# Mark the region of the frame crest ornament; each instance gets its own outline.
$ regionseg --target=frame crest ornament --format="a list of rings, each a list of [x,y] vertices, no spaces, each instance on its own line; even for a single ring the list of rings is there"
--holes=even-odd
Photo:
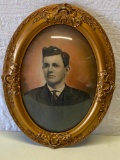
[[[23,21],[14,34],[9,44],[6,54],[4,62],[3,73],[2,77],[5,97],[8,108],[13,118],[22,131],[28,136],[32,139],[37,142],[53,148],[56,148],[71,145],[82,140],[92,132],[99,124],[105,115],[107,111],[110,104],[115,87],[115,66],[112,48],[106,34],[98,22],[90,15],[85,11],[81,9],[66,3],[64,4],[56,4],[42,8],[36,11],[29,16]],[[93,50],[96,59],[98,76],[97,81],[96,93],[90,110],[84,119],[76,126],[68,131],[59,133],[55,133],[49,132],[37,126],[31,119],[28,115],[24,108],[21,96],[20,76],[21,68],[22,61],[26,50],[33,38],[40,32],[44,29],[49,26],[55,25],[58,24],[64,24],[73,27],[84,35],[90,44]]]

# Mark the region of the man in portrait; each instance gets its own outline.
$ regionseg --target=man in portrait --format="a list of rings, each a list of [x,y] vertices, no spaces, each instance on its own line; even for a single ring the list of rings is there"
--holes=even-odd
[[[26,108],[28,112],[33,119],[39,125],[44,127],[42,128],[47,128],[48,130],[57,131],[61,131],[69,128],[77,124],[85,115],[88,111],[90,107],[91,103],[90,97],[86,92],[73,88],[69,86],[65,83],[65,79],[70,69],[69,63],[70,59],[70,58],[69,54],[54,46],[49,46],[51,47],[44,47],[42,50],[42,67],[44,75],[46,82],[44,86],[33,89],[25,93],[23,97]]]

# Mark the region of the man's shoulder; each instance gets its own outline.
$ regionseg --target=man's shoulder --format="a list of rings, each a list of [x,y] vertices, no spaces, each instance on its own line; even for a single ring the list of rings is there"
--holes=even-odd
[[[33,89],[26,92],[25,93],[24,95],[28,95],[32,96],[32,97],[37,95],[41,93],[45,88],[45,86],[41,86],[43,87],[38,87]]]
[[[89,99],[90,98],[89,94],[84,91],[77,89],[72,87],[66,86],[66,92],[68,92],[68,94],[75,96],[79,96],[77,97],[81,96],[80,97],[88,98]]]
[[[87,93],[83,91],[82,90],[71,87],[66,85],[66,89],[69,91],[77,94],[82,93]]]

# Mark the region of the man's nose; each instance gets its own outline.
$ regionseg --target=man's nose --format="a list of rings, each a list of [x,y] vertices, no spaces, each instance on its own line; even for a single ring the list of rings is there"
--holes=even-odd
[[[53,72],[53,66],[49,66],[48,70],[49,72]]]

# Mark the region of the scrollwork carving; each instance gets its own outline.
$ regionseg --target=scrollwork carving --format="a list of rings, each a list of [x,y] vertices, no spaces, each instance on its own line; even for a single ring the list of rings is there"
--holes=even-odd
[[[29,134],[33,140],[34,139],[36,141],[45,145],[47,145],[53,148],[57,148],[61,146],[63,146],[67,144],[70,144],[72,141],[71,135],[68,133],[67,132],[63,133],[53,133],[45,131],[42,131],[38,134],[37,135],[32,132],[33,131],[27,130],[27,134]]]
[[[11,64],[11,65],[9,69],[9,72],[2,76],[3,81],[5,84],[7,88],[6,94],[8,99],[9,99],[9,101],[13,103],[13,99],[14,97],[12,96],[19,94],[20,84],[20,67],[15,63]]]
[[[17,63],[13,63],[10,67],[9,72],[4,78],[4,79],[6,82],[10,91],[14,96],[15,93],[15,95],[19,94],[20,84],[20,65],[19,67]]]
[[[79,10],[74,7],[70,5],[65,3],[66,4],[61,4],[58,6],[53,7],[44,9],[39,12],[39,11],[34,14],[34,18],[33,23],[35,23],[41,20],[42,19],[44,19],[47,23],[51,25],[52,24],[67,24],[71,26],[76,27],[82,24],[83,22],[86,23],[94,30],[96,29],[95,24],[96,26],[95,20],[85,12],[83,10],[79,9]]]
[[[109,76],[106,71],[106,70],[101,71],[103,72],[98,73],[99,81],[97,85],[98,93],[98,101],[102,101],[106,96],[106,94],[111,93],[109,92],[113,91],[114,87],[114,82],[109,80]]]
[[[13,43],[13,41],[12,39],[11,42],[13,44],[12,47],[10,47],[12,48],[8,47],[7,52],[8,53],[5,58],[6,63],[4,64],[3,71],[4,75],[3,73],[2,78],[5,88],[5,94],[7,98],[8,100],[9,98],[10,105],[11,103],[13,107],[14,106],[13,103],[14,103],[13,100],[14,97],[12,96],[19,94],[20,84],[20,66],[16,63],[14,61],[14,54],[16,46]]]
[[[97,91],[98,89],[97,96],[97,102],[100,103],[101,103],[101,107],[100,110],[101,114],[106,112],[108,108],[106,101],[107,101],[107,96],[108,94],[110,99],[112,95],[115,87],[114,83],[111,79],[110,81],[109,75],[106,70],[104,70],[98,74],[99,80],[97,86]],[[104,117],[100,115],[99,120],[100,120]]]

